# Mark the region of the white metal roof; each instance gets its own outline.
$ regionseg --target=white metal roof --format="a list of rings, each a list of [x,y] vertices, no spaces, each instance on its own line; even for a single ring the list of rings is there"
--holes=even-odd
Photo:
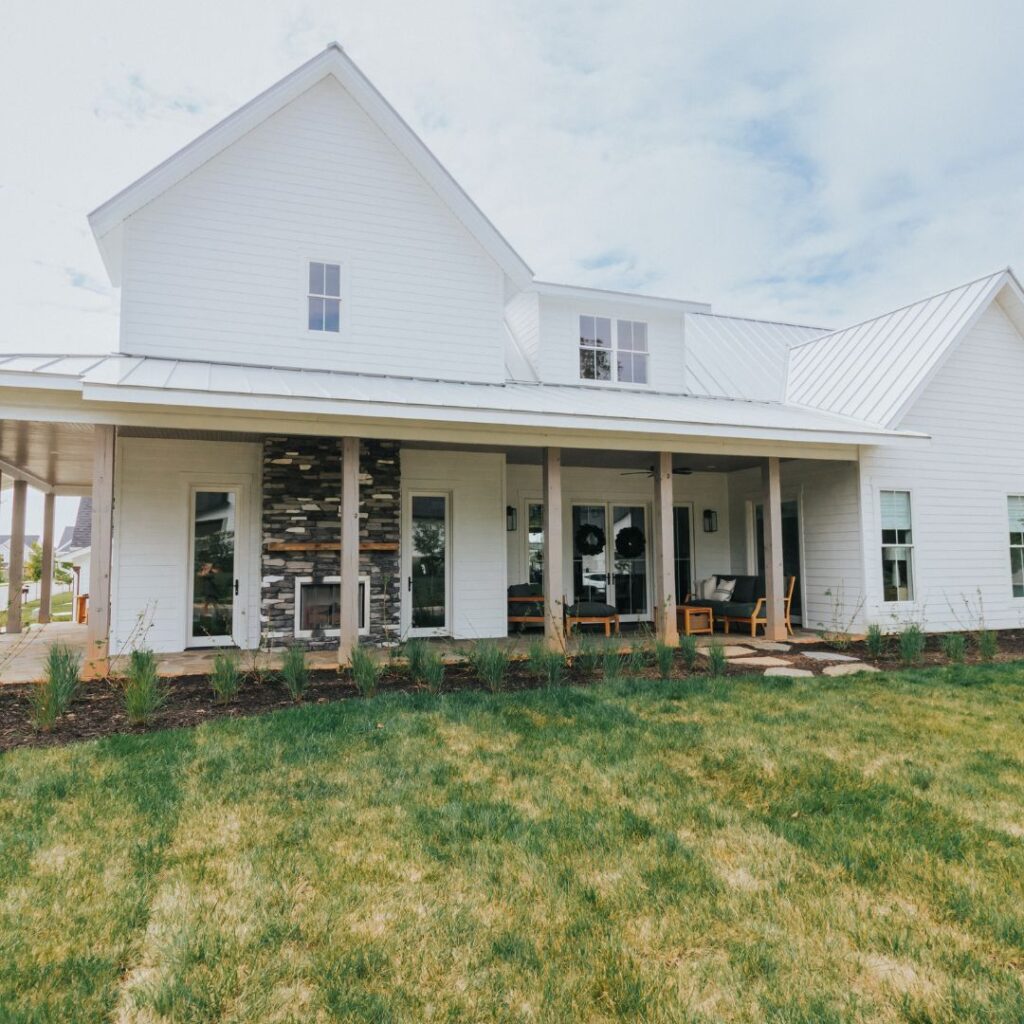
[[[331,416],[371,416],[377,419],[585,430],[592,433],[645,434],[797,440],[835,444],[869,444],[904,436],[831,413],[772,402],[753,402],[602,386],[533,384],[519,381],[495,385],[153,358],[113,355],[102,357],[11,356],[0,359],[0,386],[79,390],[86,401],[92,401]]]
[[[187,176],[327,76],[334,76],[435,190],[485,250],[520,288],[531,283],[533,275],[528,265],[454,179],[426,145],[365,76],[337,43],[331,43],[320,53],[264,91],[97,208],[88,217],[112,282],[119,285],[123,224],[127,217]]]
[[[791,348],[786,400],[791,403],[817,408],[883,426],[893,426],[960,336],[969,328],[1003,288],[1008,286],[1019,296],[1019,286],[1010,271],[1004,270],[904,307],[884,315]]]
[[[788,352],[792,346],[827,333],[829,329],[712,314],[708,313],[689,313],[684,320],[686,390],[696,395],[718,396],[765,401],[783,401],[785,397]]]

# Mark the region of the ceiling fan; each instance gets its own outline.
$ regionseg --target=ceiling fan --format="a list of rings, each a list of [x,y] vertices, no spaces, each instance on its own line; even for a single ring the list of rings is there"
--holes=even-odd
[[[650,466],[649,468],[629,471],[622,471],[619,475],[646,475],[652,478],[656,477],[656,470],[654,466]],[[687,467],[672,468],[673,475],[690,475],[695,471],[691,468]]]

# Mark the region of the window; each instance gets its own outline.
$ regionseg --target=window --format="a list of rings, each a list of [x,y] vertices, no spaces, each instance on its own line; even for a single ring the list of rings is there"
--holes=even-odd
[[[1024,496],[1009,496],[1008,501],[1009,528],[1012,592],[1014,597],[1024,597]]]
[[[648,383],[648,344],[646,323],[586,315],[579,316],[579,343],[580,379],[644,384]]]
[[[297,638],[312,638],[315,634],[320,637],[340,637],[340,577],[329,576],[315,582],[312,577],[296,577],[295,624],[294,633]],[[370,601],[370,580],[368,576],[360,576],[358,598],[358,635],[369,635]]]
[[[913,542],[911,518],[911,497],[909,491],[883,490],[880,494],[882,546],[883,600],[887,602],[910,601],[914,600],[913,559]]]
[[[692,584],[690,507],[676,505],[673,510],[673,526],[675,561],[674,568],[675,572],[676,602],[681,604],[690,592]]]
[[[544,542],[543,519],[543,504],[530,502],[527,506],[528,518],[527,540],[528,572],[528,582],[535,584],[543,584],[543,550]]]
[[[309,262],[308,307],[308,330],[336,332],[340,332],[340,264]]]

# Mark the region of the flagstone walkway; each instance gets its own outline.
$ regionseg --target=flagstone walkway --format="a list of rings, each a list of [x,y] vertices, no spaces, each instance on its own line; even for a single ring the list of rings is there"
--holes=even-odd
[[[719,638],[705,637],[699,647],[699,653],[706,657],[708,649],[714,644],[720,646],[729,664],[742,666],[750,669],[763,668],[765,677],[809,677],[817,674],[809,668],[796,666],[793,661],[797,656],[821,664],[821,674],[827,676],[842,676],[880,671],[873,666],[860,661],[852,656],[833,651],[801,650],[801,645],[821,641],[816,634],[800,633],[790,643],[766,641],[753,638],[740,644],[734,643],[722,643]]]

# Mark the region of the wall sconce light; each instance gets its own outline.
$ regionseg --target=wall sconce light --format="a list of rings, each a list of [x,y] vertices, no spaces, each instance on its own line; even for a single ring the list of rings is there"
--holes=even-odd
[[[509,505],[506,508],[506,528],[508,532],[515,532],[517,529],[517,510],[515,506]]]
[[[718,514],[716,510],[708,509],[703,510],[703,531],[706,533],[713,533],[718,531]]]

